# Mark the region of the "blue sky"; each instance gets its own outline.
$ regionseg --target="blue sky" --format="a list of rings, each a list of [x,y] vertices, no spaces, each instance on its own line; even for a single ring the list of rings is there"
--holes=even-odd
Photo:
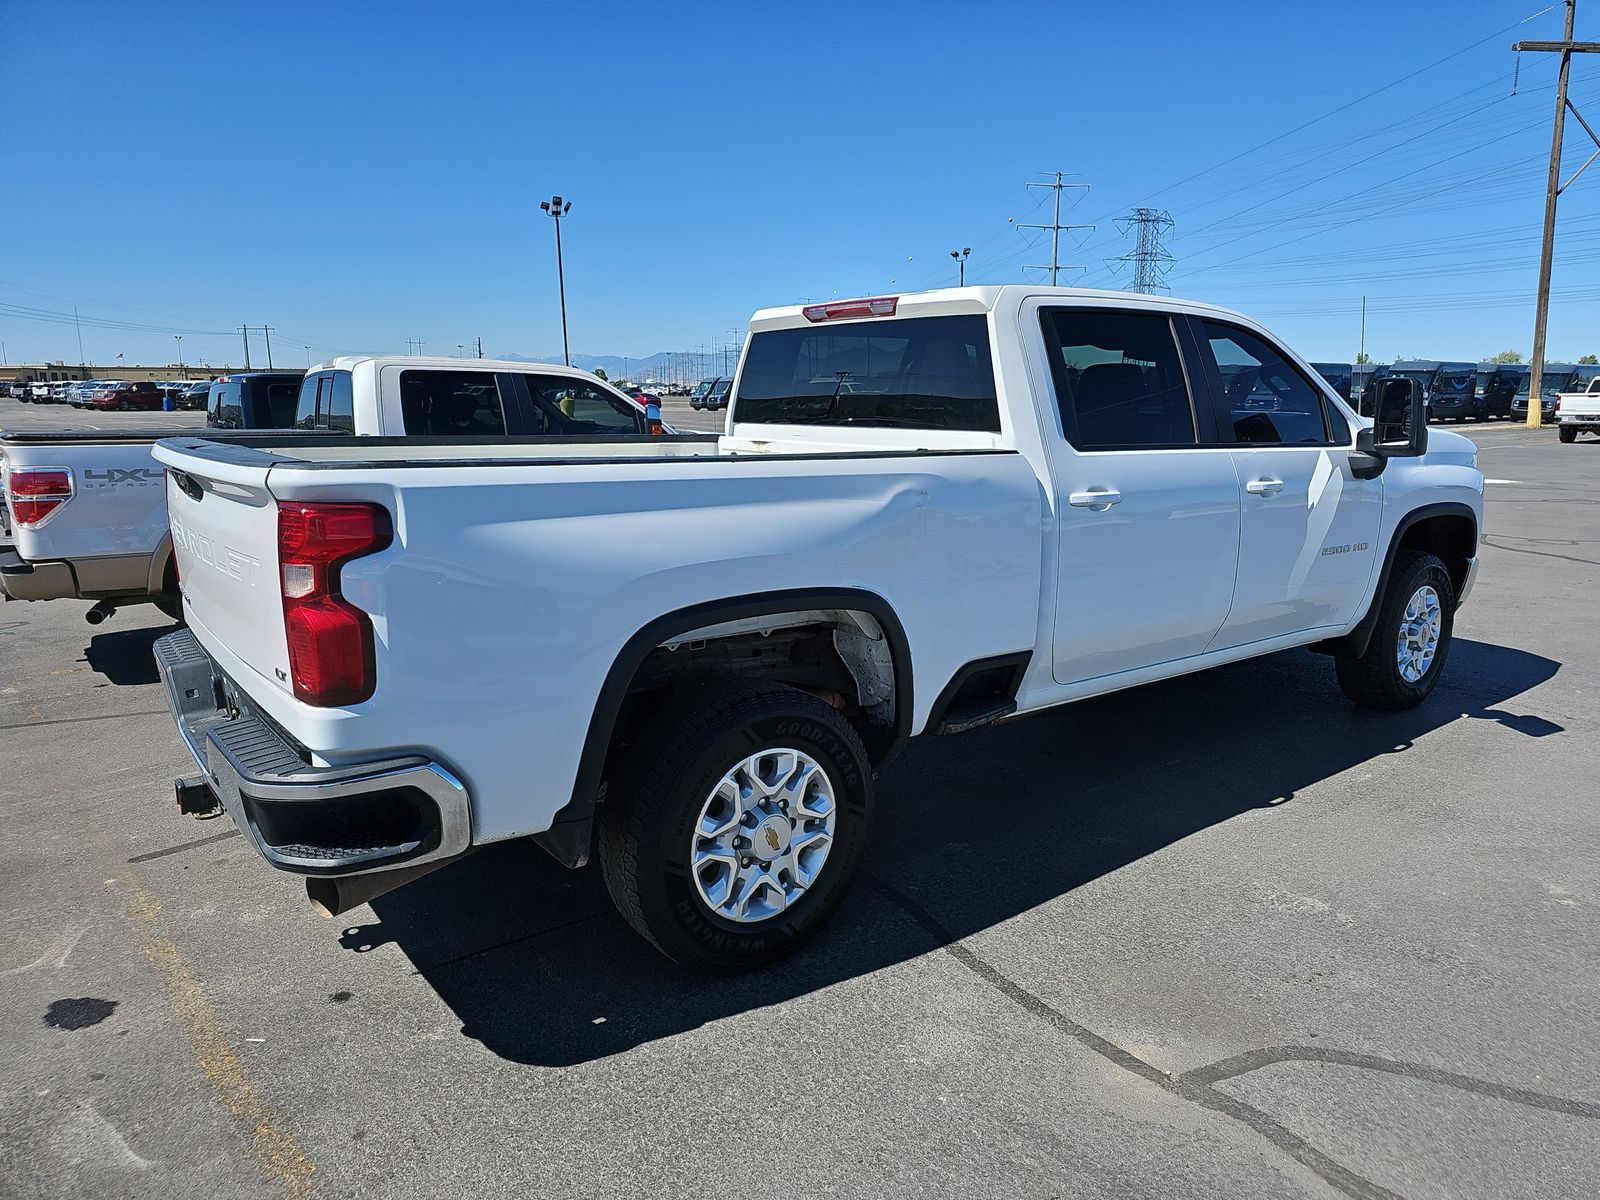
[[[9,360],[79,359],[74,327],[57,316],[78,306],[89,359],[171,362],[179,331],[188,362],[238,360],[239,324],[271,324],[280,361],[358,351],[404,352],[408,338],[447,353],[481,335],[487,354],[560,352],[553,233],[537,202],[557,191],[574,202],[563,231],[573,352],[639,355],[724,342],[757,306],[954,283],[951,247],[972,245],[968,282],[1038,281],[1049,247],[1013,223],[1049,220],[1028,180],[1059,169],[1092,186],[1074,200],[1070,218],[1097,228],[1064,238],[1065,281],[1122,288],[1129,278],[1105,262],[1132,249],[1115,220],[1140,203],[1172,214],[1170,290],[1256,314],[1313,359],[1352,359],[1366,294],[1368,353],[1474,359],[1508,347],[1528,352],[1555,70],[1553,55],[1524,55],[1514,97],[1512,40],[1560,37],[1560,7],[1519,25],[1547,0],[1150,3],[422,4],[399,3],[143,4],[8,0],[1,7],[0,135],[0,334]],[[1550,357],[1600,352],[1593,265],[1600,253],[1600,165],[1562,197]],[[1571,94],[1593,125],[1600,121],[1600,61],[1576,57]],[[1568,121],[1568,171],[1588,156],[1582,130]],[[1600,38],[1600,3],[1580,12],[1577,36]]]

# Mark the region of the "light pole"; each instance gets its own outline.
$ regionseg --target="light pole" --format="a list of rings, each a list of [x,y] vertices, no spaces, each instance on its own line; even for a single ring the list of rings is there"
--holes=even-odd
[[[463,357],[462,353],[464,348],[464,343],[458,343],[458,359]]]
[[[174,335],[177,345],[177,355],[181,378],[186,381],[187,377],[183,362],[181,347],[182,335]]]
[[[964,247],[960,250],[950,250],[951,257],[957,259],[959,270],[959,286],[964,286],[964,274],[965,262],[971,251],[971,246]]]
[[[571,201],[564,202],[562,196],[556,195],[549,201],[540,203],[540,207],[555,219],[556,242],[558,255],[558,285],[559,289],[563,336],[564,363],[570,367],[570,361],[564,291],[564,273],[560,227],[561,218],[570,213]]]

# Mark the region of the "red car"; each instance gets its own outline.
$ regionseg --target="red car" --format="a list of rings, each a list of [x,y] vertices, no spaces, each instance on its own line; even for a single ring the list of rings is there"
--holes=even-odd
[[[87,405],[98,409],[137,410],[158,410],[162,409],[163,395],[157,384],[149,381],[119,383],[116,387],[97,391],[87,398]]]

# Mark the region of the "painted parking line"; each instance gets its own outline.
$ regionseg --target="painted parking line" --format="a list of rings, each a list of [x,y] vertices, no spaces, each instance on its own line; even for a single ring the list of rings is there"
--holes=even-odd
[[[1485,484],[1516,485],[1522,483],[1520,481],[1505,479],[1485,478]]]

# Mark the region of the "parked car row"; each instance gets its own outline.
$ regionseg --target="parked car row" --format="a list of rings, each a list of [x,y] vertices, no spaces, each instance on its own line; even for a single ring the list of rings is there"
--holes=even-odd
[[[1414,380],[1421,386],[1429,420],[1483,420],[1499,418],[1525,419],[1528,409],[1531,371],[1527,364],[1430,360],[1400,360],[1392,364],[1312,363],[1313,367],[1364,416],[1372,415],[1375,385],[1388,377]],[[1558,392],[1584,392],[1592,379],[1600,378],[1600,365],[1546,362],[1541,383],[1541,406],[1545,419],[1554,419]]]
[[[37,381],[27,384],[14,383],[7,386],[9,394],[24,403],[69,405],[73,407],[124,411],[141,410],[162,410],[169,398],[178,409],[204,409],[210,381],[165,381],[75,380],[70,381]]]

